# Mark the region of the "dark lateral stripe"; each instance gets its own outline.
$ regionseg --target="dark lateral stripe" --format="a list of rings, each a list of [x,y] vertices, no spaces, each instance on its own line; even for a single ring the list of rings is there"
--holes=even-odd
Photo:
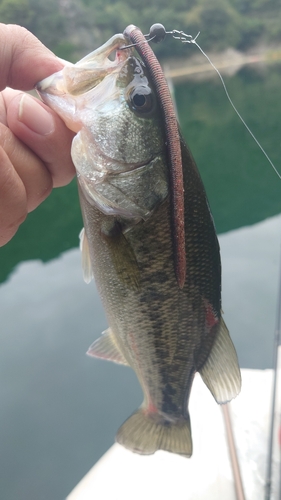
[[[184,219],[184,191],[182,165],[182,158],[178,125],[174,109],[168,86],[161,67],[154,53],[139,28],[131,25],[125,29],[123,34],[132,44],[136,44],[136,50],[142,58],[150,73],[161,105],[164,121],[167,141],[169,158],[171,187],[172,223],[172,236],[175,254],[174,258],[175,272],[179,287],[183,288],[185,282],[186,272],[185,238]]]

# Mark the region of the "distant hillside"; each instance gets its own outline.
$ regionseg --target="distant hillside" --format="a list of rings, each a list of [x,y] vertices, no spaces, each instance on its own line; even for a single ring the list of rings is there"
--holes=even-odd
[[[281,17],[280,0],[172,0],[143,0],[139,2],[131,0],[0,0],[0,20],[4,23],[21,24],[31,31],[59,56],[68,59],[75,60],[95,48],[114,34],[123,31],[128,24],[136,24],[146,33],[154,22],[163,23],[167,30],[178,29],[194,36],[200,31],[200,43],[206,50],[221,51],[229,47],[244,51],[258,44],[281,44]],[[186,47],[179,42],[174,42],[155,45],[155,50],[160,58],[186,55]]]

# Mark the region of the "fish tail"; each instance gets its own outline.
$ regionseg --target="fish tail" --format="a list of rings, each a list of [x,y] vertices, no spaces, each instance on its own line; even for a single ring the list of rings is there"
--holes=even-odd
[[[192,443],[190,421],[189,417],[176,418],[172,419],[158,413],[148,413],[146,409],[140,408],[127,419],[118,431],[116,438],[117,442],[126,448],[134,452],[142,454],[152,454],[161,449],[167,451],[188,457],[192,456]]]

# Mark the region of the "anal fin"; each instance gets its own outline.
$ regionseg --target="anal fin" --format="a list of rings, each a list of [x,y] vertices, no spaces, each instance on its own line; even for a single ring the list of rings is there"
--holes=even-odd
[[[87,352],[88,355],[99,358],[112,361],[116,363],[125,365],[130,366],[122,353],[118,347],[116,343],[114,335],[111,329],[109,328],[101,334],[103,335],[97,339],[89,348]]]
[[[225,403],[236,397],[239,393],[241,389],[241,376],[236,351],[231,339],[227,328],[222,318],[221,318],[214,344],[208,357],[204,365],[199,371],[202,378],[205,383],[218,403]]]

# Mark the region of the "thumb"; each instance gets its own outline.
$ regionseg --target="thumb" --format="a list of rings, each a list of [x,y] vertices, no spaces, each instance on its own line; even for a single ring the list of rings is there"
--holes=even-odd
[[[22,27],[14,25],[7,25],[0,23],[0,91],[8,86],[20,90],[31,90],[36,84],[40,80],[59,70],[63,67],[63,63],[34,36],[29,31]]]
[[[71,144],[74,135],[65,125],[58,115],[37,99],[10,89],[6,89],[3,93],[7,112],[7,120],[10,130],[41,160],[48,170],[51,175],[54,188],[68,184],[75,175],[75,170],[70,156]],[[23,173],[18,172],[22,178]],[[23,165],[20,170],[24,169]]]

